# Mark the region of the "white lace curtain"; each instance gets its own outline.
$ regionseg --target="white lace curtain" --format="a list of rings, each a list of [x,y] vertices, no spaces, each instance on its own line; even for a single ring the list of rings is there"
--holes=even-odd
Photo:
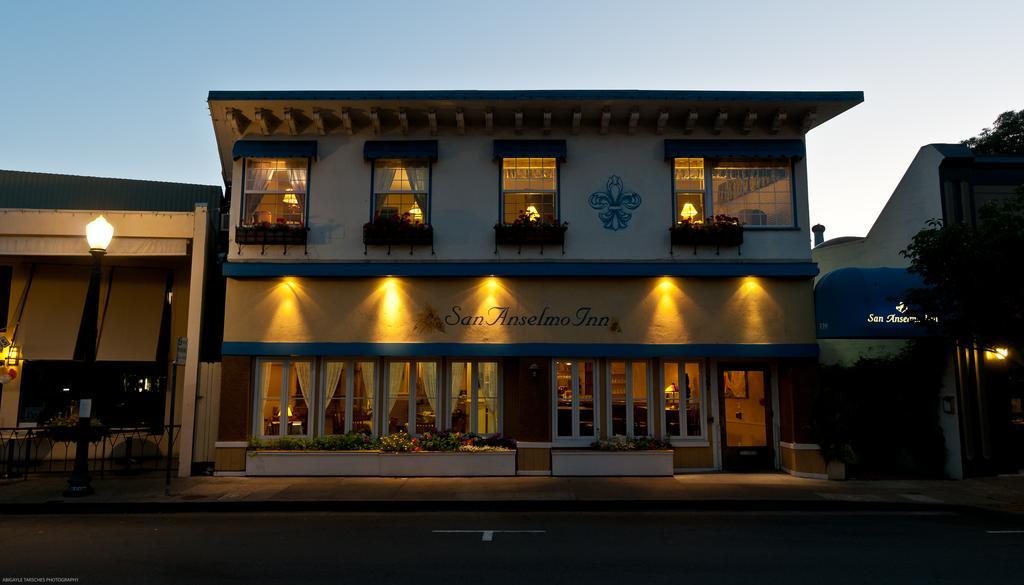
[[[326,394],[324,402],[324,408],[325,412],[329,408],[331,400],[336,397],[336,390],[342,379],[345,367],[345,362],[327,362],[325,369],[325,382]],[[341,399],[345,398],[344,388],[342,388]]]

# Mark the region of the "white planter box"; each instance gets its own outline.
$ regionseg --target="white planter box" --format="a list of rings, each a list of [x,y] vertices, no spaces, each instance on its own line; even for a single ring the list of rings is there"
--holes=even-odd
[[[380,476],[379,452],[281,451],[256,451],[247,453],[245,474],[250,476]]]
[[[467,453],[431,452],[409,453],[381,453],[379,457],[380,475],[388,477],[429,477],[452,476],[459,477],[482,476],[514,476],[516,472],[516,451],[503,451],[501,452]]]
[[[403,453],[308,451],[255,451],[247,453],[245,474],[251,476],[373,476],[396,477],[432,477],[515,476],[516,455],[515,451],[477,453],[457,453],[437,452]]]
[[[636,451],[599,451],[598,450],[553,450],[551,454],[552,475],[557,476],[672,476],[674,472],[672,451],[666,450]]]

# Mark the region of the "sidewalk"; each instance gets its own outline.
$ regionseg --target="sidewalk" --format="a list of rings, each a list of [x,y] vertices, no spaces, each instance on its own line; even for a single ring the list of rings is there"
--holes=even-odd
[[[855,481],[838,482],[798,478],[784,474],[736,474],[718,473],[655,478],[577,478],[553,477],[433,478],[198,477],[173,480],[170,497],[164,495],[164,477],[156,474],[94,480],[95,495],[79,499],[65,499],[60,495],[66,484],[64,476],[0,481],[0,514],[87,512],[149,512],[318,510],[365,511],[451,509],[638,509],[791,510],[912,510],[967,509],[1001,512],[1024,513],[1024,475],[980,478],[961,481],[921,480]]]

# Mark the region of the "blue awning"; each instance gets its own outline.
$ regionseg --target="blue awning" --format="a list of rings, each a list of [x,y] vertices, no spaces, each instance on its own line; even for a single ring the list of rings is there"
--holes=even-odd
[[[816,285],[814,290],[817,337],[821,339],[903,339],[927,336],[931,333],[925,323],[925,317],[913,315],[903,303],[903,297],[909,289],[924,287],[923,283],[919,277],[902,268],[855,268],[849,267],[832,271],[823,276]]]
[[[806,153],[804,141],[796,139],[732,140],[698,139],[692,140],[680,140],[666,139],[665,144],[665,160],[690,157],[701,158],[804,158]]]
[[[494,140],[493,155],[495,159],[527,157],[550,158],[556,158],[564,162],[567,156],[567,144],[565,140]]]
[[[286,158],[317,158],[317,141],[275,140],[239,140],[234,143],[232,154],[234,159],[245,157]]]
[[[438,142],[434,140],[410,140],[408,141],[365,141],[364,146],[364,156],[365,160],[388,159],[428,159],[436,162],[438,155]]]

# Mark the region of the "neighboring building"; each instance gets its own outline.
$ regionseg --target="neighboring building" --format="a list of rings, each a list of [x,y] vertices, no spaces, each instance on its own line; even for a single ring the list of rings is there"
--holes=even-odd
[[[920,280],[907,272],[908,260],[899,254],[930,219],[975,224],[980,206],[990,201],[1012,197],[1019,186],[1024,185],[1024,157],[974,156],[967,147],[957,144],[933,144],[922,147],[865,237],[840,237],[815,246],[812,254],[821,271],[816,288],[818,335],[822,363],[850,364],[860,357],[893,355],[900,350],[908,339],[928,334],[927,330],[906,317],[898,300],[908,288],[920,286]],[[938,408],[947,448],[947,475],[956,479],[967,475],[1021,470],[1024,466],[1024,387],[1010,382],[1018,360],[992,352],[960,347],[951,358]]]
[[[777,469],[823,478],[827,470],[811,435],[810,404],[818,353],[814,332],[807,179],[804,133],[864,100],[858,92],[541,91],[212,91],[209,104],[230,204],[230,235],[216,470],[223,475],[245,473],[247,440],[359,432],[419,434],[434,428],[507,435],[518,440],[518,474],[549,474],[560,452],[615,435],[662,437],[672,442],[676,470]],[[741,247],[730,225],[713,237],[720,245],[672,245],[669,229],[680,221],[722,214],[741,218]],[[679,230],[676,242],[691,242],[696,235]],[[321,473],[293,465],[291,473]]]
[[[9,171],[0,171],[0,319],[0,332],[16,349],[17,359],[4,350],[5,362],[12,365],[16,376],[1,388],[0,401],[0,428],[35,428],[58,416],[75,415],[80,394],[92,390],[94,416],[110,427],[159,429],[166,424],[170,394],[167,390],[178,338],[189,338],[185,366],[178,368],[175,422],[181,424],[179,473],[189,474],[192,461],[211,461],[212,441],[207,441],[204,421],[217,414],[205,410],[217,402],[195,403],[210,385],[215,398],[222,327],[223,284],[215,262],[223,189],[212,186]],[[114,226],[114,238],[102,263],[96,364],[84,364],[78,350],[91,262],[84,226],[101,214]],[[199,417],[196,459],[192,451],[197,411]]]

